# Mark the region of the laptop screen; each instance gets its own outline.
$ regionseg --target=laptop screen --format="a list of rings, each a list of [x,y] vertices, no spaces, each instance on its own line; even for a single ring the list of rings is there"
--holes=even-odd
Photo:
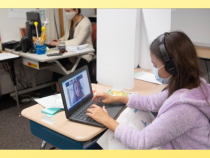
[[[80,73],[69,79],[63,82],[62,83],[64,93],[68,110],[68,111],[79,103],[86,97],[91,93],[88,78],[86,69]]]

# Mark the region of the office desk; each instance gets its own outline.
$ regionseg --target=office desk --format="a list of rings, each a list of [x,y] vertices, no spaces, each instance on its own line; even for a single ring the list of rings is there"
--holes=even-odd
[[[82,56],[90,52],[94,52],[94,49],[90,48],[84,50],[79,52],[80,53],[71,52],[67,52],[65,53],[61,56],[54,56],[48,57],[47,54],[59,53],[59,50],[55,48],[54,48],[49,51],[46,52],[46,54],[40,55],[35,54],[31,53],[24,53],[20,51],[16,51],[9,49],[5,49],[6,51],[14,54],[19,55],[22,57],[23,63],[24,65],[38,70],[47,69],[61,74],[66,75],[74,71],[76,68]],[[60,63],[58,60],[59,59],[65,58],[69,58],[71,57],[77,57],[77,59],[74,64],[74,65],[71,70],[67,71]],[[31,88],[19,91],[18,90],[18,94],[23,94],[29,92],[47,87],[55,84],[55,82],[45,83],[47,84],[37,86],[35,78],[34,79],[33,77],[32,82],[33,87]],[[16,94],[12,93],[9,95],[13,96]]]
[[[205,47],[201,47],[197,46],[195,47],[199,58],[202,60],[204,60],[206,65],[207,71],[209,82],[210,83],[209,71],[208,68],[207,61],[210,61],[210,48]]]
[[[46,141],[59,148],[64,149],[83,149],[83,146],[85,142],[90,140],[92,139],[105,130],[105,128],[96,127],[88,125],[77,123],[66,119],[65,113],[64,111],[58,112],[55,116],[51,118],[55,121],[55,124],[51,125],[42,121],[41,122],[42,117],[46,114],[41,113],[41,109],[43,109],[43,107],[45,108],[38,104],[25,109],[21,112],[22,115],[30,120],[31,132],[36,136]],[[163,90],[163,89],[167,85],[160,85],[139,80],[135,79],[134,80],[134,88],[131,90],[124,90],[126,91],[135,92],[142,95],[151,95],[159,92]],[[92,84],[92,88],[96,90],[97,92],[102,91],[106,91],[110,88],[112,88],[111,86],[107,86],[99,84]],[[136,72],[144,70],[143,71],[151,72],[151,71],[139,68],[140,69],[135,69],[135,73]]]
[[[8,63],[10,67],[11,75],[11,77],[15,90],[16,101],[18,109],[18,114],[20,117],[19,103],[17,90],[16,75],[15,75],[14,60],[15,60],[20,58],[21,57],[17,55],[17,57],[15,58],[8,59],[0,60],[0,64],[2,62],[8,62]]]

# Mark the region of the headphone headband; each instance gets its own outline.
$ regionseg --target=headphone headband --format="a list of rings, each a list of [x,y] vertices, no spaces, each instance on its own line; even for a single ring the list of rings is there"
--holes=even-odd
[[[159,46],[160,50],[164,63],[165,63],[171,60],[170,57],[169,57],[165,47],[165,39],[164,34],[161,35],[157,37],[157,42]]]
[[[163,59],[165,66],[165,70],[169,73],[173,75],[175,75],[177,72],[175,65],[172,59],[170,59],[170,58],[165,47],[165,35],[163,34],[159,36],[156,38],[156,40],[158,45],[160,49],[161,55]]]

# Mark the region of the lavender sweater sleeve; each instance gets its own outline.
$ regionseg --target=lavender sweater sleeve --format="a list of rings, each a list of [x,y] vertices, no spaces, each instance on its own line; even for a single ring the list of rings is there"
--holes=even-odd
[[[143,111],[147,111],[158,112],[158,111],[166,99],[168,94],[168,90],[164,90],[166,91],[160,92],[160,93],[148,96],[145,96],[136,94],[132,94],[128,96],[129,98],[129,102],[128,100],[127,106],[133,108],[138,109]]]
[[[123,124],[119,124],[114,133],[115,138],[121,142],[129,148],[134,149],[150,149],[156,147],[162,146],[168,143],[172,140],[176,138],[192,128],[193,127],[195,127],[195,123],[198,116],[199,118],[199,111],[194,107],[190,105],[186,104],[178,104],[178,105],[171,107],[168,111],[164,113],[154,120],[151,124],[146,127],[141,131],[139,131],[128,126]]]

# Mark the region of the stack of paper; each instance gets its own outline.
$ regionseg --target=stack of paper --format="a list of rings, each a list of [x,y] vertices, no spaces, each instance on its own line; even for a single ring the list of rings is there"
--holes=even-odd
[[[19,57],[20,56],[9,53],[0,53],[0,60],[3,60],[15,58]]]
[[[62,109],[64,108],[61,96],[61,94],[55,94],[57,95],[53,95],[37,99],[35,99],[36,102],[43,106],[47,108],[62,108]]]
[[[148,125],[154,120],[154,116],[150,113],[152,112],[147,112],[138,110],[128,107],[120,114],[120,115],[116,121],[127,125],[131,127],[140,131]],[[112,149],[116,150],[123,149],[130,149],[123,144],[114,138],[114,133],[110,130],[108,129],[97,142],[103,149]]]
[[[137,73],[134,75],[135,80],[136,79],[137,79],[149,82],[158,84],[162,84],[162,83],[156,80],[154,74],[142,71]]]
[[[87,44],[83,44],[85,45],[71,46],[66,46],[66,50],[69,52],[76,52],[87,48],[90,46]]]

